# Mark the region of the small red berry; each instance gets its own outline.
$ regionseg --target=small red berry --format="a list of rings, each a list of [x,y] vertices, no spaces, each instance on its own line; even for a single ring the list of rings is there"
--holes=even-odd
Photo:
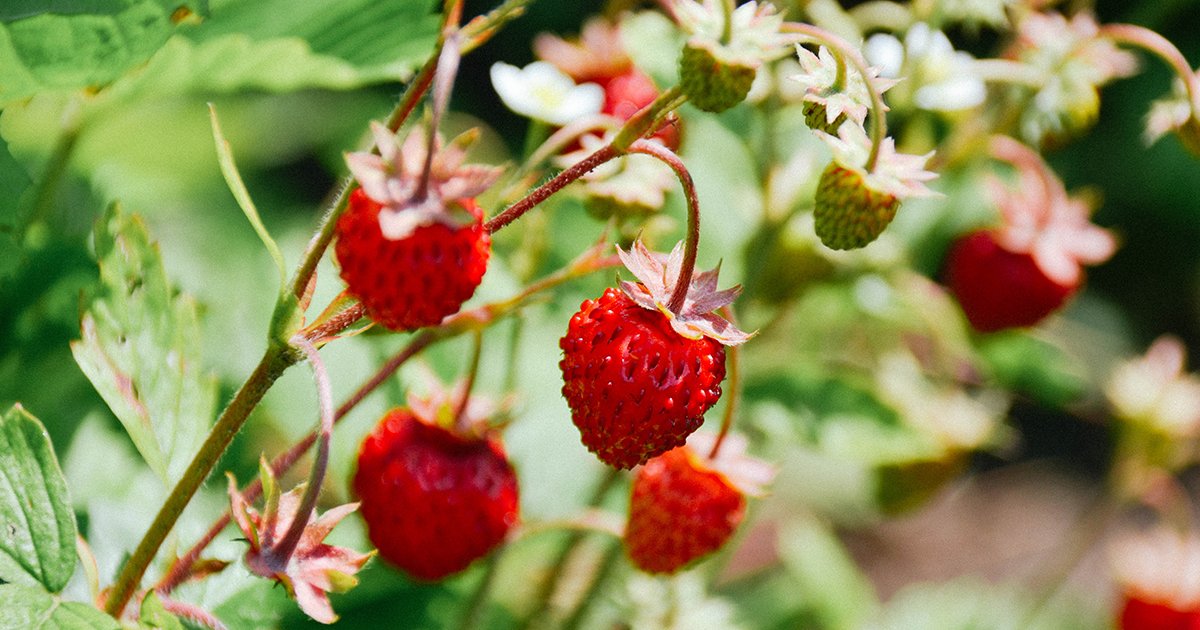
[[[1195,609],[1187,610],[1178,610],[1168,605],[1146,601],[1135,596],[1127,595],[1120,614],[1120,630],[1200,630],[1200,610]]]
[[[613,77],[603,83],[605,99],[602,109],[602,113],[611,115],[623,121],[628,120],[640,110],[650,104],[658,97],[660,92],[650,77],[632,66],[627,72]],[[670,149],[677,150],[680,142],[679,119],[673,115],[651,136]]]
[[[347,155],[347,164],[360,186],[350,196],[348,205],[336,226],[337,243],[335,250],[348,291],[364,305],[372,318],[392,330],[408,330],[438,324],[471,297],[485,272],[490,251],[490,237],[483,224],[483,213],[473,197],[487,189],[499,175],[499,169],[476,165],[463,165],[467,149],[479,134],[467,132],[444,147],[436,139],[430,148],[423,131],[414,131],[402,144],[385,126],[373,122],[372,128],[379,154],[360,152]],[[434,153],[430,161],[425,159],[430,150]]]
[[[996,242],[993,231],[977,231],[960,238],[952,247],[946,261],[945,280],[974,328],[985,333],[1009,328],[1033,326],[1060,307],[1080,287],[1061,284],[1046,276],[1029,253],[1016,253],[1009,251]]]
[[[587,300],[572,318],[560,345],[565,355],[560,364],[564,378],[563,394],[572,410],[572,419],[580,431],[584,445],[611,466],[630,469],[659,453],[683,444],[687,436],[703,423],[703,414],[720,398],[725,356],[722,345],[711,338],[687,339],[673,331],[665,315],[642,308],[618,290],[610,288],[597,300]]]
[[[722,474],[713,469],[688,446],[681,446],[652,459],[639,469],[633,483],[628,522],[623,540],[628,555],[637,568],[650,573],[673,573],[722,547],[740,524],[745,512],[746,500],[741,490]]]
[[[438,324],[445,317],[458,311],[462,304],[473,295],[486,270],[490,249],[490,238],[483,226],[481,208],[471,199],[458,199],[456,204],[472,217],[472,223],[456,228],[440,223],[418,227],[403,239],[391,240],[384,235],[380,226],[381,205],[368,197],[361,188],[351,194],[348,207],[338,221],[335,251],[341,267],[341,275],[351,293],[363,303],[372,319],[392,330],[408,330]]]
[[[519,519],[517,479],[500,442],[496,438],[462,435],[427,421],[408,408],[389,411],[362,444],[353,483],[370,538],[383,558],[419,580],[438,580],[461,571],[499,545]]]
[[[609,288],[598,300],[586,300],[571,320],[560,344],[564,354],[560,364],[564,380],[563,392],[584,445],[604,462],[618,468],[630,468],[685,442],[687,436],[703,423],[703,414],[719,399],[725,371],[724,345],[740,344],[751,337],[712,312],[732,302],[741,287],[718,291],[716,270],[694,274],[683,306],[669,317],[668,303],[682,266],[681,247],[677,246],[669,257],[650,253],[638,240],[628,253],[617,249],[624,263],[642,283],[622,282],[620,290]]]

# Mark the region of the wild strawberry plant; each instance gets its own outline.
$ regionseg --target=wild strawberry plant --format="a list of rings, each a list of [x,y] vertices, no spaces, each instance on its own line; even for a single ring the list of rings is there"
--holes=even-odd
[[[249,628],[339,623],[366,627],[913,628],[1020,627],[1191,628],[1200,617],[1199,538],[1192,488],[1200,429],[1200,378],[1186,371],[1186,344],[1167,334],[1141,354],[1132,323],[1145,309],[1091,290],[1086,277],[1118,262],[1123,243],[1170,241],[1150,223],[1102,213],[1108,190],[1156,194],[1139,156],[1176,150],[1174,185],[1194,205],[1200,126],[1200,79],[1187,55],[1152,28],[1097,18],[1096,6],[1020,0],[869,2],[608,1],[603,8],[542,0],[295,3],[278,0],[61,0],[0,7],[0,628]],[[1031,561],[987,584],[970,578],[974,546],[939,549],[941,579],[907,580],[902,591],[879,559],[893,525],[914,521],[935,532],[962,526],[941,510],[1053,441],[1033,418],[1101,433],[1110,445],[1089,484],[1093,502]],[[1149,61],[1170,72],[1170,83],[1136,89],[1150,147],[1114,145],[1101,102]],[[1134,162],[1098,192],[1067,184],[1059,170],[1082,170],[1117,149]],[[1111,559],[1100,583],[1077,588],[1072,577],[1096,554]],[[1016,527],[997,537],[1004,550],[1047,536]],[[558,30],[512,40],[559,12]],[[1056,158],[1082,144],[1087,160]]]

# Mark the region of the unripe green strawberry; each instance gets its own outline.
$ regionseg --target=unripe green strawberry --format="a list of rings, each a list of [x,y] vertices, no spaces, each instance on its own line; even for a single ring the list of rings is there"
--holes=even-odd
[[[828,119],[828,112],[826,104],[818,100],[807,99],[803,101],[802,109],[806,124],[810,129],[823,131],[828,134],[836,135],[838,129],[847,119],[845,112],[839,113],[831,123]]]
[[[843,250],[861,248],[875,240],[892,221],[900,204],[899,198],[888,193],[870,189],[865,183],[861,174],[832,162],[825,170],[819,181],[814,210],[815,231],[825,245],[833,249]]]
[[[743,101],[748,93],[756,75],[757,65],[745,65],[741,63],[725,61],[710,47],[690,42],[684,47],[680,60],[680,87],[693,105],[702,110],[715,113],[721,112]]]
[[[690,34],[679,61],[681,90],[697,108],[711,112],[721,112],[745,100],[760,65],[787,53],[790,40],[781,33],[782,17],[769,3],[748,2],[737,7],[729,14],[720,2],[689,0],[678,0],[672,4],[675,15],[681,27]]]

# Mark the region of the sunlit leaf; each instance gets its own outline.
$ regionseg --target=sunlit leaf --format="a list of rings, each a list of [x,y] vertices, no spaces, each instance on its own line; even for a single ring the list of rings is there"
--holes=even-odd
[[[71,344],[75,359],[130,435],[147,464],[169,485],[178,478],[203,438],[215,412],[215,382],[200,366],[201,349],[195,304],[186,296],[176,296],[168,281],[157,246],[150,242],[146,228],[137,217],[126,216],[114,205],[97,226],[95,244],[103,289],[82,317],[82,339]]]
[[[74,571],[76,562],[75,543],[76,527],[65,481],[46,431],[40,422],[17,404],[0,417],[0,581],[31,585],[37,584],[56,593],[64,587]],[[8,601],[0,596],[0,620]]]
[[[7,4],[0,11],[0,107],[12,101],[28,97],[40,90],[50,88],[74,88],[103,86],[125,73],[129,68],[146,60],[167,40],[175,29],[173,15],[178,8],[190,4],[183,0],[114,0],[104,3],[85,0],[63,0],[33,3],[26,0]]]
[[[91,606],[76,602],[65,602],[40,588],[11,584],[0,585],[0,600],[4,605],[0,607],[0,630],[120,630],[121,626],[111,617]]]

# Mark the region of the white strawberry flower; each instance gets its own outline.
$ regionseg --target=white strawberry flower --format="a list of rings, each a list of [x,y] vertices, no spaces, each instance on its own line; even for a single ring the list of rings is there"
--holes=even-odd
[[[975,59],[968,53],[956,50],[942,31],[933,29],[924,23],[919,22],[910,27],[904,38],[903,49],[904,60],[899,73],[907,77],[915,87],[912,98],[919,108],[934,111],[954,111],[972,108],[982,103],[986,95],[985,83],[974,72]],[[872,50],[879,52],[882,46],[877,42],[873,47],[867,46],[868,60]],[[875,35],[872,39],[892,37],[888,35]]]
[[[722,52],[721,58],[728,63],[740,63],[753,67],[781,56],[786,47],[788,39],[780,30],[784,17],[769,3],[752,0],[735,8],[733,12],[729,39],[725,41],[725,17],[721,3],[725,0],[675,0],[670,6],[680,26],[692,35],[691,42],[697,43],[719,44]]]
[[[521,115],[554,125],[564,125],[583,117],[599,113],[604,103],[604,89],[595,83],[576,84],[574,80],[551,63],[539,60],[521,68],[502,62],[494,63],[490,70],[491,81],[497,93],[508,108]]]

